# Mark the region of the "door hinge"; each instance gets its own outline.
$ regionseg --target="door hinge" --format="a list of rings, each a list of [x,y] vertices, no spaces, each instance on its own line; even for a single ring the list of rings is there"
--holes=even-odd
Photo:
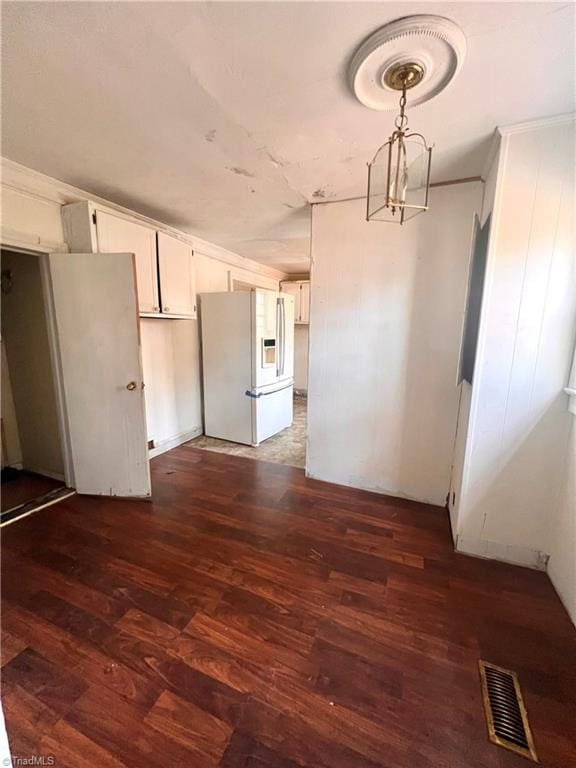
[[[92,215],[92,221],[95,226],[97,222],[96,212],[93,212]]]

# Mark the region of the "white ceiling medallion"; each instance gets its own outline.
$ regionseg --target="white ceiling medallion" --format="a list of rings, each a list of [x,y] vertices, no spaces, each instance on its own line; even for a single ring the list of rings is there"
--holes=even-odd
[[[434,98],[451,82],[461,68],[466,52],[466,39],[461,29],[449,19],[433,15],[416,15],[394,21],[377,30],[357,50],[351,62],[349,72],[352,90],[363,105],[376,110],[383,111],[398,108],[398,92],[390,85],[390,71],[407,62],[416,63],[423,71],[421,79],[410,91],[410,105],[414,106]]]

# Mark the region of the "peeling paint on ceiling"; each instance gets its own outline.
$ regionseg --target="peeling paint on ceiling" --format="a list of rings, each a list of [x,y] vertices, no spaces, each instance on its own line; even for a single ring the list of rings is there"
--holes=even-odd
[[[481,174],[494,126],[574,110],[574,5],[539,3],[252,2],[106,3],[12,2],[4,4],[2,37],[3,153],[10,159],[157,218],[267,264],[295,273],[306,272],[309,261],[310,202],[350,198],[365,193],[366,163],[389,134],[392,116],[364,109],[351,95],[346,82],[346,65],[358,44],[378,27],[407,13],[433,13],[454,18],[468,37],[468,56],[459,77],[441,97],[409,112],[410,124],[434,142],[433,181]],[[563,78],[549,78],[549,72],[568,72]]]

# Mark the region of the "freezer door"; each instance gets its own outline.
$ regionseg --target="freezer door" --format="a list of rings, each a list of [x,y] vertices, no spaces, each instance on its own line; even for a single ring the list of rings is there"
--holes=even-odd
[[[252,331],[253,341],[252,348],[253,360],[252,387],[256,389],[274,384],[279,381],[280,347],[280,319],[278,301],[278,293],[262,289],[256,289],[251,293],[252,309]]]
[[[253,445],[257,445],[263,441],[290,426],[293,419],[293,385],[291,383],[272,391],[260,393],[252,397],[253,419]]]

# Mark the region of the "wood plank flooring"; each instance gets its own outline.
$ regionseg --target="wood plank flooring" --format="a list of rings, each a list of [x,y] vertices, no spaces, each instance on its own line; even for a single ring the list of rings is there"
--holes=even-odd
[[[15,479],[2,483],[0,491],[0,498],[1,510],[5,511],[17,506],[33,500],[49,492],[58,488],[64,487],[64,483],[60,481],[30,472],[22,471]]]
[[[175,768],[490,768],[527,765],[526,761],[487,742],[477,670],[478,657],[518,671],[542,764],[554,768],[576,766],[576,633],[545,574],[453,554],[445,510],[305,479],[302,470],[182,446],[152,461],[154,503],[74,497],[8,527],[3,534],[2,633],[3,705],[14,756],[53,756],[57,767]]]

